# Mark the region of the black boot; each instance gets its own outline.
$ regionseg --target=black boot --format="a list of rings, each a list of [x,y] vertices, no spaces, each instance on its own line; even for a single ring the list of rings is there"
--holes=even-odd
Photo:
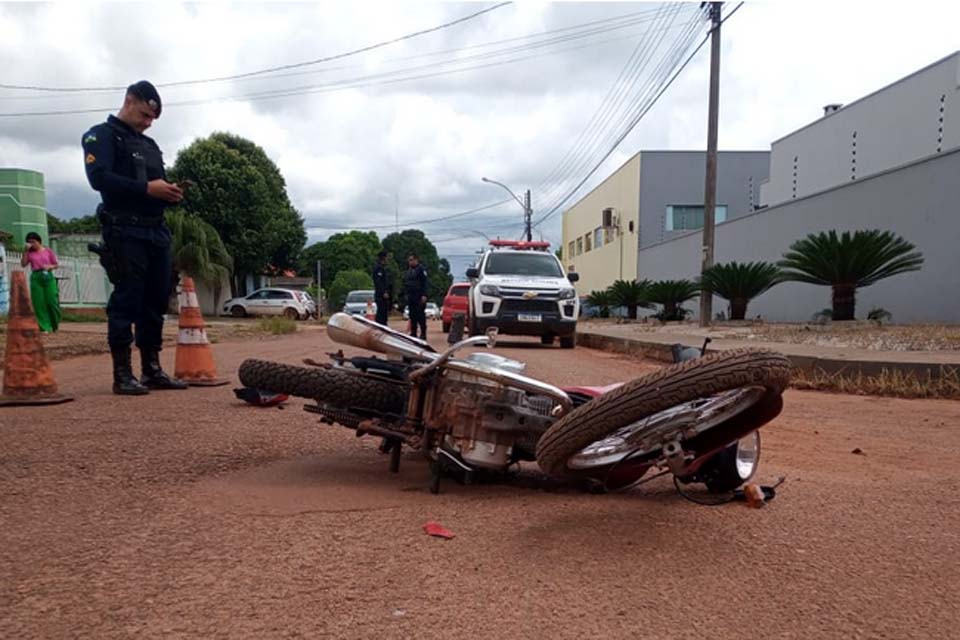
[[[111,347],[111,352],[113,363],[113,393],[120,395],[144,395],[149,393],[149,389],[141,384],[134,376],[132,372],[131,357],[131,349],[128,344],[127,346],[117,346]]]
[[[162,370],[159,359],[159,351],[154,349],[150,349],[140,348],[142,368],[142,374],[141,378],[143,385],[151,389],[160,390],[182,390],[188,388],[188,384],[178,379],[171,377]]]

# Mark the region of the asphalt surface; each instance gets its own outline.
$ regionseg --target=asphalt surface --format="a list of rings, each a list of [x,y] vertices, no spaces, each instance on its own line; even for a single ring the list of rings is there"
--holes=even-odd
[[[61,389],[77,396],[75,403],[50,407],[0,409],[0,638],[204,638],[273,637],[394,638],[943,638],[960,636],[960,471],[960,403],[871,398],[788,391],[784,414],[765,429],[760,481],[787,476],[776,499],[759,511],[737,503],[711,508],[686,502],[665,478],[626,494],[590,496],[529,475],[503,484],[465,487],[448,481],[439,497],[427,493],[427,466],[417,457],[405,456],[400,474],[390,475],[374,441],[322,424],[293,400],[283,408],[258,409],[235,400],[230,386],[125,398],[109,394],[109,357],[95,354],[54,363]],[[604,384],[634,377],[655,366],[610,353],[547,348],[522,340],[497,351],[529,361],[528,373],[558,384]],[[255,342],[224,342],[214,346],[220,372],[232,376],[246,356],[295,362],[333,350],[322,330]],[[452,541],[426,536],[421,527],[435,520],[457,534]],[[172,369],[173,351],[164,351],[164,362]]]

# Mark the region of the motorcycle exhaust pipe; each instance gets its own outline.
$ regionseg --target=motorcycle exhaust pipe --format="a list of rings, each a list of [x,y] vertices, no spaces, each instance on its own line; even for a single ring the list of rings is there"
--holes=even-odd
[[[380,353],[406,357],[423,362],[430,362],[439,357],[430,345],[425,342],[405,335],[392,329],[358,316],[352,316],[339,311],[331,316],[327,324],[327,331],[330,338],[336,342],[361,348]]]

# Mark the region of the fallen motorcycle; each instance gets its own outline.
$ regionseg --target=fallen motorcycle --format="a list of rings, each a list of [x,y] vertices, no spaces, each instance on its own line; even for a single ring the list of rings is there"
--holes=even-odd
[[[760,444],[758,429],[779,415],[790,374],[790,362],[781,354],[763,350],[734,350],[704,354],[703,350],[674,348],[675,364],[623,384],[606,387],[573,387],[562,389],[522,374],[525,364],[487,351],[475,351],[464,357],[456,357],[465,347],[495,345],[495,332],[458,341],[440,354],[427,343],[360,317],[337,313],[330,318],[326,330],[333,341],[388,356],[345,356],[342,351],[331,355],[332,362],[321,364],[308,359],[306,367],[253,359],[243,362],[238,373],[242,384],[262,391],[295,395],[316,401],[304,407],[327,423],[354,429],[356,434],[382,437],[381,451],[390,454],[390,469],[398,472],[402,446],[420,451],[431,460],[431,491],[437,493],[443,476],[454,476],[467,483],[483,472],[504,472],[520,462],[535,460],[546,474],[604,489],[621,489],[638,484],[652,468],[671,474],[681,483],[704,483],[711,492],[731,491],[750,479],[759,462]]]

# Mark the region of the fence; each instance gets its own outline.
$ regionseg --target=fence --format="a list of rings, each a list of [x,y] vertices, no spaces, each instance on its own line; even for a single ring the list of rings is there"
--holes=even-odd
[[[105,272],[98,262],[92,259],[72,257],[58,257],[60,267],[53,272],[58,281],[61,304],[67,306],[105,306],[112,290]],[[15,271],[27,271],[20,264],[22,253],[7,252],[5,264],[6,271],[5,275],[8,282],[11,273]]]

